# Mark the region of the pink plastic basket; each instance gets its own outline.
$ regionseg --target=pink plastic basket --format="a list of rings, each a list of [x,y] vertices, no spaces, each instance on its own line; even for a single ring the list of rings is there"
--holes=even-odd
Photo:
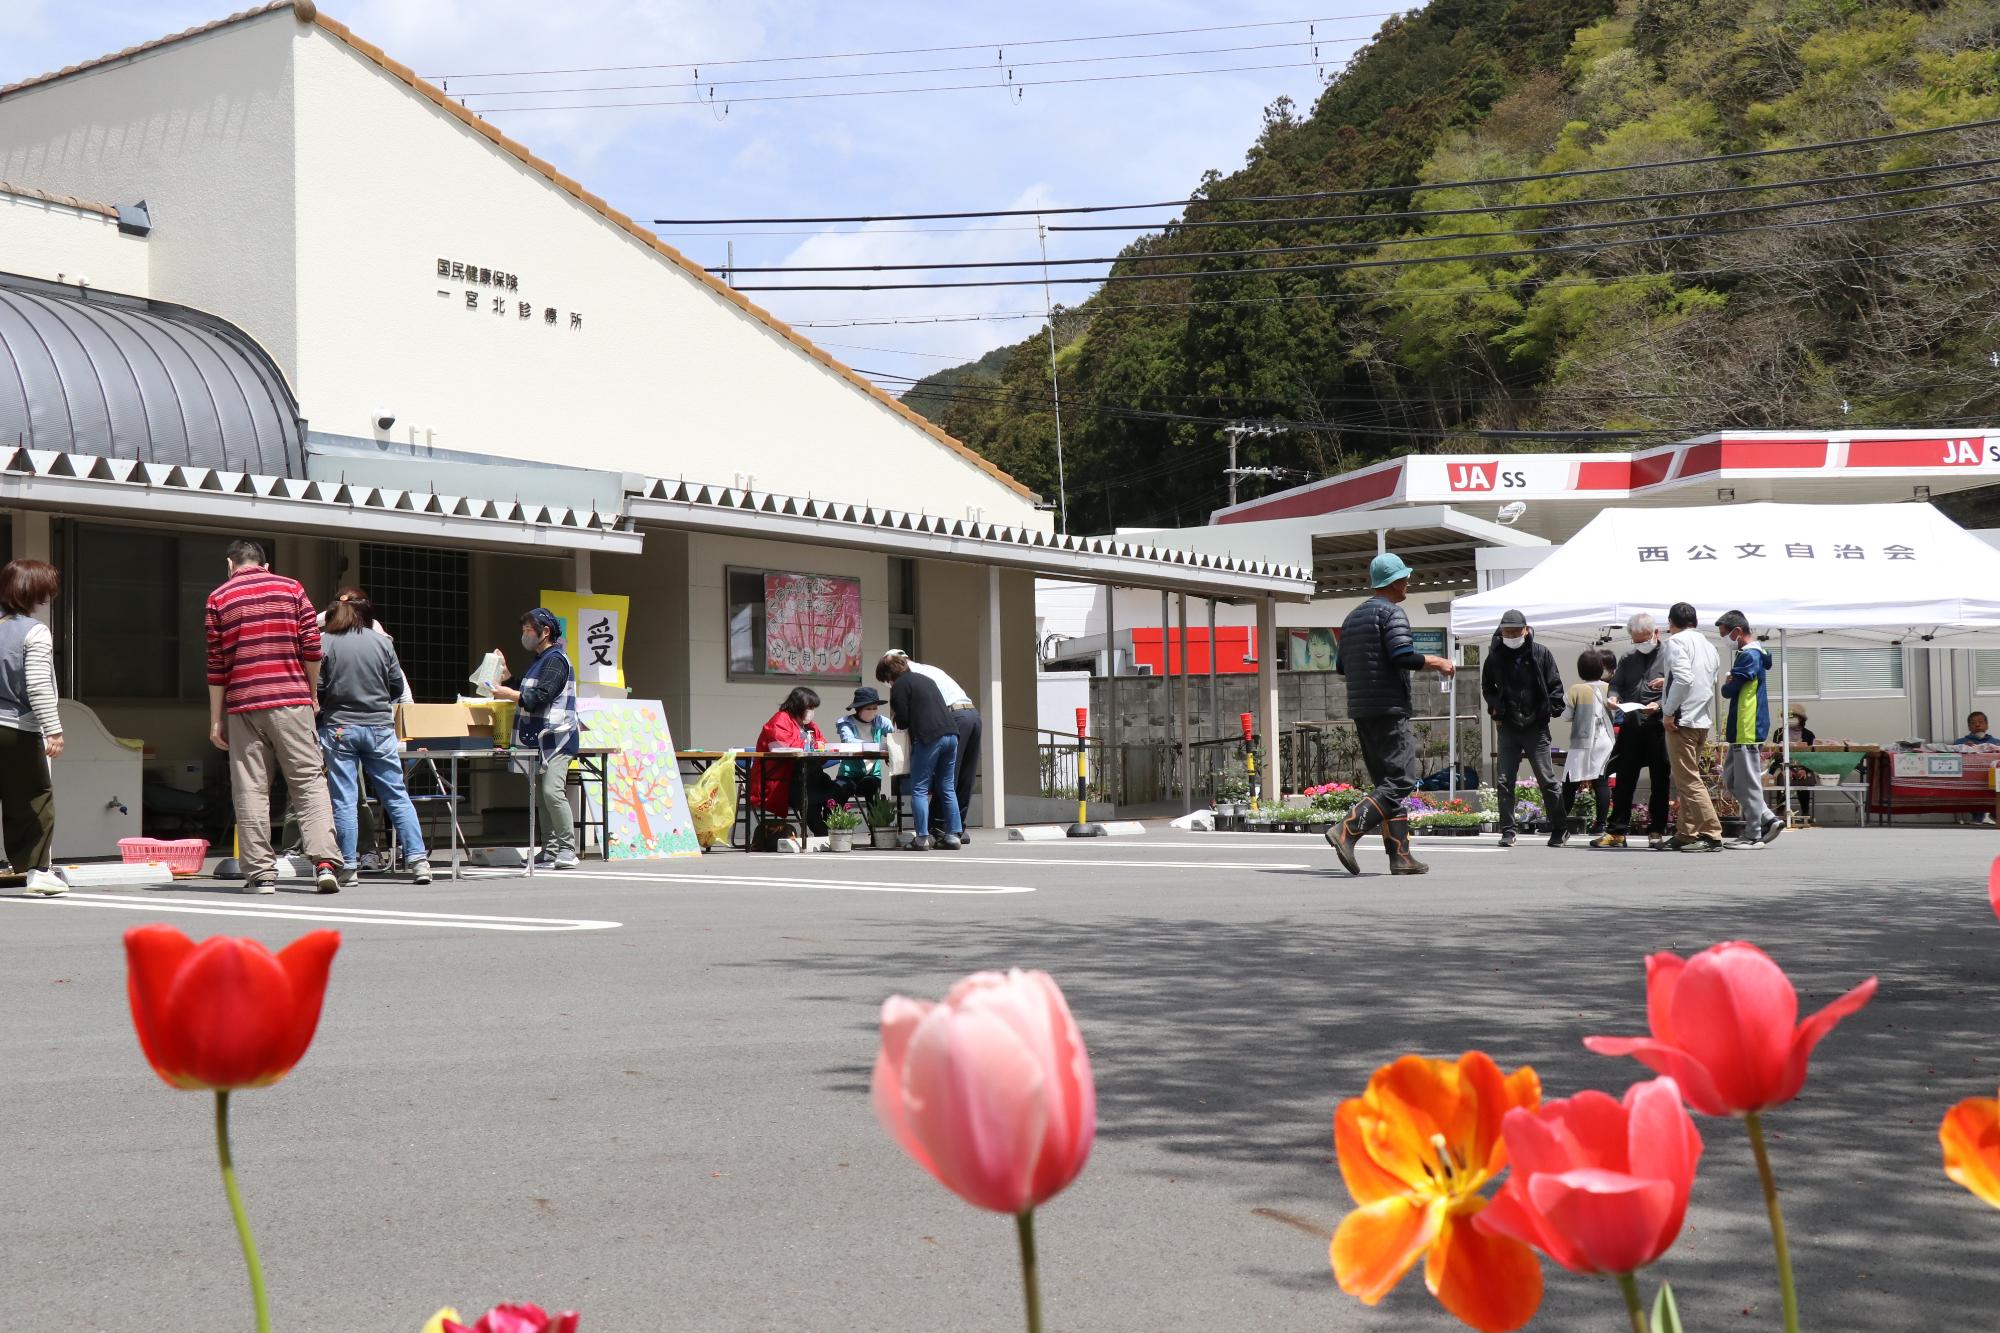
[[[194,876],[201,874],[209,844],[204,838],[165,840],[145,838],[124,838],[117,843],[124,863],[164,862],[176,876]]]

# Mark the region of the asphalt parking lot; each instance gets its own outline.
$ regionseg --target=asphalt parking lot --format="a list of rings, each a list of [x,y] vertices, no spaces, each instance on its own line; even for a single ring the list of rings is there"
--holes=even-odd
[[[1691,856],[1443,840],[1419,844],[1431,876],[1346,878],[1317,837],[1174,833],[1073,844],[977,842],[962,853],[715,857],[564,875],[247,897],[210,882],[0,901],[7,1016],[0,1032],[9,1329],[248,1328],[241,1263],[214,1169],[208,1098],[167,1089],[144,1064],[127,1019],[120,932],[145,921],[282,943],[320,924],[344,933],[317,1042],[291,1079],[236,1098],[236,1153],[282,1330],[413,1333],[436,1307],[524,1299],[583,1311],[586,1333],[674,1330],[928,1330],[1020,1327],[1011,1225],[959,1202],[903,1157],[874,1122],[866,1094],[880,1000],[895,991],[931,998],[979,967],[1044,967],[1065,989],[1091,1051],[1101,1106],[1098,1146],[1082,1177],[1039,1217],[1049,1327],[1082,1330],[1411,1330],[1455,1327],[1412,1279],[1372,1312],[1335,1289],[1325,1240],[1349,1204],[1332,1161],[1332,1109],[1394,1055],[1485,1049],[1504,1065],[1535,1064],[1551,1096],[1592,1085],[1617,1092],[1645,1071],[1583,1051],[1583,1035],[1643,1031],[1642,955],[1743,937],[1769,949],[1815,1007],[1871,973],[1882,993],[1821,1045],[1802,1100],[1771,1118],[1809,1328],[1924,1331],[1984,1324],[2000,1300],[2000,1218],[1942,1177],[1935,1127],[1950,1104],[2000,1082],[2000,936],[1983,885],[2000,840],[1991,829],[1798,831],[1764,852]],[[1657,1273],[1674,1281],[1690,1329],[1777,1327],[1768,1240],[1740,1127],[1702,1120],[1708,1146],[1687,1233]],[[1541,1328],[1622,1327],[1614,1289],[1552,1270]]]

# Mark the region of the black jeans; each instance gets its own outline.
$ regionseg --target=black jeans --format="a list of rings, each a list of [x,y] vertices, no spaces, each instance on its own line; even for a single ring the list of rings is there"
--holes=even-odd
[[[1496,725],[1496,783],[1498,794],[1500,830],[1504,833],[1516,833],[1516,786],[1521,760],[1526,759],[1542,796],[1544,808],[1553,825],[1562,818],[1564,802],[1556,781],[1549,734],[1545,726],[1524,729],[1500,721]]]
[[[1605,827],[1608,817],[1609,777],[1600,777],[1585,783],[1565,779],[1562,790],[1562,810],[1558,813],[1565,822],[1574,806],[1577,791],[1586,785],[1590,787],[1594,798],[1595,806],[1592,827],[1600,830]]]
[[[959,741],[955,787],[962,827],[970,826],[974,783],[977,776],[983,737],[983,720],[977,709],[952,709],[949,714]],[[933,837],[944,833],[942,803],[933,801],[930,811]]]
[[[1670,796],[1670,766],[1663,726],[1656,722],[1644,723],[1634,720],[1620,729],[1611,762],[1615,785],[1609,831],[1618,834],[1629,833],[1638,776],[1642,771],[1650,774],[1648,831],[1658,836],[1667,833],[1667,815]]]
[[[1418,780],[1416,736],[1410,718],[1397,716],[1354,718],[1365,767],[1374,787],[1369,796],[1385,820],[1402,814],[1402,803],[1415,791]],[[1373,827],[1374,819],[1364,819],[1364,827]]]

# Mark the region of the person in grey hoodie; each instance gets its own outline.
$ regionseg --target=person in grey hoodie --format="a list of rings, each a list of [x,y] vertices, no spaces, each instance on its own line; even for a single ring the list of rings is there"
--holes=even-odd
[[[343,596],[328,608],[322,638],[319,732],[334,814],[336,838],[342,857],[341,882],[350,886],[357,878],[359,775],[365,770],[370,787],[393,824],[415,884],[430,884],[432,874],[418,816],[405,784],[395,725],[395,708],[407,688],[390,639],[370,630],[373,607],[353,590],[344,590]]]
[[[1722,850],[1721,823],[1708,792],[1704,770],[1708,740],[1714,721],[1714,694],[1720,656],[1699,629],[1699,615],[1691,603],[1678,602],[1669,609],[1670,635],[1667,646],[1666,686],[1661,704],[1678,808],[1677,832],[1667,845],[1675,851],[1712,852]]]

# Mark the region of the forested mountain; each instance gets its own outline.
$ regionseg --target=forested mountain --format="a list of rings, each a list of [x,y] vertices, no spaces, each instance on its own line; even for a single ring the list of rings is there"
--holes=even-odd
[[[1246,440],[1243,460],[1318,476],[1412,450],[1623,447],[1718,428],[1985,422],[2000,405],[2000,126],[1731,161],[1489,184],[1494,179],[1818,144],[2000,118],[2000,5],[1988,0],[1872,4],[1851,0],[1439,0],[1387,26],[1302,118],[1284,101],[1272,106],[1241,171],[1204,179],[1178,222],[1123,247],[1114,274],[1199,274],[1113,282],[1055,319],[1072,529],[1200,522],[1224,497],[1222,423],[1243,419],[1295,423],[1283,433]],[[965,367],[922,382],[905,399],[1051,499],[1056,473],[1046,330],[1004,351],[997,384]],[[1429,189],[1262,203],[1250,197],[1419,184]],[[1446,263],[1326,268],[1418,256]]]

